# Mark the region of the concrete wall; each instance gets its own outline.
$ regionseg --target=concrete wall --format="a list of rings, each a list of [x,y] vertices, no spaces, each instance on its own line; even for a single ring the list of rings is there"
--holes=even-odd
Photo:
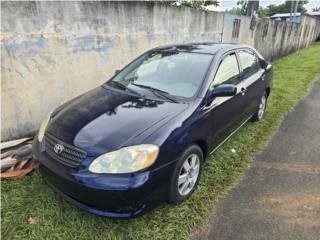
[[[307,47],[310,43],[316,39],[320,31],[320,21],[315,18],[303,15],[300,23],[296,23],[266,19],[257,19],[256,26],[252,31],[250,28],[251,19],[244,16],[238,16],[229,14],[225,14],[223,32],[223,42],[242,43],[254,46],[267,60],[274,60],[278,58],[289,54],[301,48]],[[240,27],[239,37],[232,39],[233,23],[235,19],[240,19],[241,22]]]
[[[316,32],[320,29],[313,18],[305,17],[300,24],[281,23],[265,20],[259,20],[256,29],[251,32],[249,18],[220,13],[202,11],[189,8],[170,6],[166,4],[147,2],[64,2],[1,2],[1,105],[2,109],[1,118],[1,127],[2,141],[22,136],[35,131],[46,114],[56,107],[69,99],[101,84],[113,75],[114,71],[122,67],[131,60],[150,48],[161,45],[190,42],[241,42],[256,46],[269,60],[281,56],[299,48],[307,46],[315,37]],[[241,18],[239,38],[232,39],[233,18]],[[269,24],[266,32],[265,24]],[[295,39],[290,37],[294,33]]]
[[[255,31],[250,30],[250,26],[251,18],[244,16],[230,15],[232,14],[225,13],[224,17],[223,36],[223,42],[240,43],[247,44],[253,46],[254,44],[254,35]],[[233,27],[233,23],[235,19],[240,19],[240,26],[239,37],[235,38],[232,37]]]
[[[130,61],[147,50],[156,46],[181,42],[221,41],[223,21],[223,13],[215,14],[194,9],[173,7],[166,4],[152,3],[116,2],[1,2],[2,9],[1,48],[1,66],[2,102],[1,125],[2,140],[19,137],[34,131],[38,128],[43,118],[53,109],[67,100],[101,84],[113,75],[114,71],[122,67]]]
[[[293,23],[289,22],[272,20],[264,19],[258,21],[254,39],[254,45],[266,58],[270,60],[274,60],[278,58],[289,54],[297,50],[308,46],[311,42],[315,40],[320,30],[320,21],[314,18],[302,15],[300,23]]]

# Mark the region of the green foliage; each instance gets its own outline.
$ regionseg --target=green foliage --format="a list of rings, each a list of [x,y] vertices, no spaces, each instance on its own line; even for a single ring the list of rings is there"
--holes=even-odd
[[[258,10],[258,14],[257,12],[258,16],[258,17],[262,18],[267,17],[267,13],[266,9],[261,6],[260,6]]]
[[[237,1],[237,7],[233,7],[232,9],[228,10],[225,11],[228,13],[238,15],[243,15],[245,16],[247,12],[248,5],[248,1],[244,0],[245,1]],[[263,7],[259,7],[257,14],[258,14],[258,17],[264,17],[266,16],[265,9]]]
[[[268,6],[264,8],[260,6],[257,13],[259,17],[263,18],[264,17],[271,16],[278,13],[290,13],[292,1],[287,1],[282,4],[277,5],[273,4],[269,5]],[[239,15],[246,15],[248,4],[248,0],[243,0],[241,1],[237,1],[238,6],[226,11],[227,13]],[[308,3],[308,1],[299,1],[298,5],[297,12],[306,12],[304,5]]]
[[[242,8],[238,7],[233,7],[232,9],[228,9],[224,12],[236,15],[246,15],[246,11]]]
[[[184,6],[198,9],[205,10],[205,7],[210,5],[219,6],[219,0],[178,0],[174,1],[170,0],[159,0],[162,2],[167,3],[171,5],[178,6]]]
[[[248,6],[248,0],[240,0],[242,1],[237,1],[237,5],[240,6],[242,14],[240,15],[246,15],[247,10]]]
[[[290,13],[292,1],[286,1],[285,3],[278,5],[270,4],[272,5],[267,6],[265,10],[267,16],[271,16],[278,13]],[[308,1],[299,1],[297,11],[301,13],[306,12],[304,5],[308,3]]]
[[[204,9],[204,7],[210,5],[219,6],[219,1],[217,0],[186,0],[182,1],[177,1],[180,2],[181,6],[185,6],[200,9]]]
[[[313,13],[314,12],[320,11],[320,6],[316,6],[318,7],[312,8]]]
[[[273,133],[277,129],[283,118],[293,107],[300,98],[305,95],[316,75],[320,73],[319,57],[320,53],[320,44],[315,44],[310,47],[278,60],[274,62],[274,75],[273,88],[268,103],[267,111],[263,120],[257,123],[247,123],[206,161],[199,188],[189,200],[178,206],[170,206],[165,204],[137,219],[127,220],[104,219],[81,211],[67,203],[55,194],[44,182],[38,170],[18,180],[3,180],[1,188],[1,237],[8,240],[19,239],[76,239],[80,240],[111,239],[141,240],[146,239],[154,240],[167,239],[187,239],[192,232],[207,220],[214,210],[219,197],[227,191],[246,168],[255,154],[261,150]],[[36,224],[31,225],[26,222],[29,217],[35,218]],[[237,150],[233,153],[231,149]]]

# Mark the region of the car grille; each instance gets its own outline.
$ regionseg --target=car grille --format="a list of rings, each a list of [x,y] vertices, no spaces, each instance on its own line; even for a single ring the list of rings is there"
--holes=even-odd
[[[55,160],[69,167],[73,167],[74,168],[79,166],[86,157],[87,153],[85,151],[63,142],[57,138],[46,132],[45,137],[45,150],[49,156],[53,158]],[[57,144],[58,144],[64,147],[60,153],[56,153],[54,149]]]

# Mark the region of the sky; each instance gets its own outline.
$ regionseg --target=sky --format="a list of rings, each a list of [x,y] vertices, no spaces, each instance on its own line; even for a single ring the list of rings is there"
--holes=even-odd
[[[221,10],[225,10],[237,6],[237,0],[219,0]],[[285,0],[260,0],[260,4],[259,5],[264,7],[269,5],[272,4],[276,5],[281,4],[285,2]],[[319,7],[320,5],[320,0],[309,0],[309,3],[305,5],[306,9],[308,10],[312,10],[312,8]]]

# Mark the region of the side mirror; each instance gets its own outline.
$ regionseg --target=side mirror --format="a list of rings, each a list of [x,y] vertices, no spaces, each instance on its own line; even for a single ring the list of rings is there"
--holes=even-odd
[[[119,70],[115,70],[115,75],[119,73],[121,71]]]
[[[261,67],[265,69],[267,68],[268,64],[268,62],[264,60],[261,59],[260,62]]]
[[[234,96],[237,92],[237,87],[235,85],[229,84],[222,84],[212,89],[209,94],[210,98],[210,99],[214,99],[216,97],[221,97]]]

